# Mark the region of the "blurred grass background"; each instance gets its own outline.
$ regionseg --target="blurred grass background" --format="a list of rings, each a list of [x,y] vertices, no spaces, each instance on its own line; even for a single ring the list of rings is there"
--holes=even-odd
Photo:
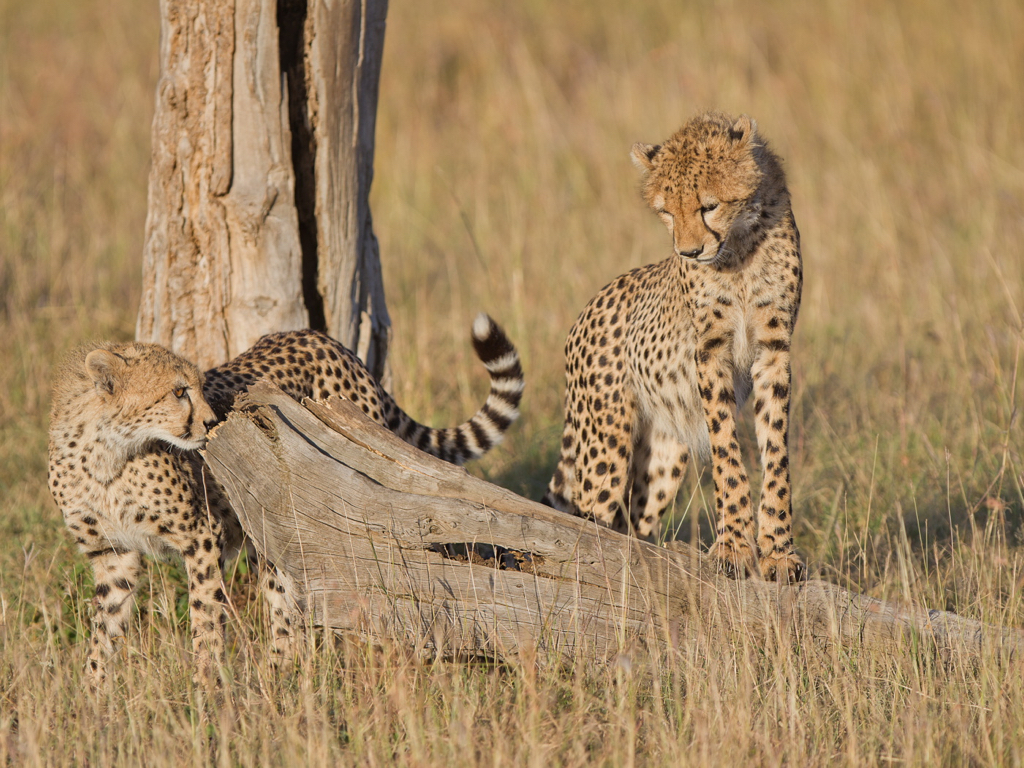
[[[441,426],[462,419],[478,406],[486,385],[467,339],[472,318],[482,308],[502,322],[520,347],[529,380],[522,419],[505,443],[473,470],[528,496],[539,497],[553,466],[561,423],[563,341],[574,319],[596,290],[627,269],[668,256],[668,234],[641,203],[628,153],[633,141],[661,141],[700,108],[750,113],[786,163],[805,260],[805,290],[795,343],[792,455],[797,544],[821,575],[881,597],[913,600],[1016,627],[1024,624],[1024,457],[1021,418],[1024,330],[1024,6],[1016,0],[798,3],[788,0],[675,3],[391,0],[382,79],[372,203],[394,332],[395,397],[415,418]],[[157,2],[0,1],[0,633],[0,754],[16,763],[107,762],[273,762],[546,763],[888,762],[1017,763],[1024,761],[1024,690],[1019,669],[942,667],[918,660],[778,654],[743,645],[703,655],[698,641],[669,668],[623,680],[621,670],[483,670],[421,666],[398,653],[329,655],[306,678],[273,682],[273,697],[241,686],[219,720],[203,725],[190,707],[180,576],[175,567],[153,565],[138,629],[142,637],[105,730],[94,731],[96,711],[77,695],[88,576],[68,543],[44,482],[50,368],[62,352],[87,338],[131,338],[137,309],[159,26]],[[686,535],[712,495],[695,472],[680,494],[677,519]],[[740,417],[751,462],[750,409]]]

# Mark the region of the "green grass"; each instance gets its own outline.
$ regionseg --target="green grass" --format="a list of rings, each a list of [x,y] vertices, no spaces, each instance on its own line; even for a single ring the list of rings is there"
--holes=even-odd
[[[1024,626],[1024,313],[1024,107],[1019,82],[1024,66],[1024,6],[1016,2],[790,2],[495,3],[391,2],[381,88],[373,207],[394,331],[394,395],[413,416],[436,425],[459,421],[477,407],[486,385],[467,340],[473,315],[483,308],[504,324],[521,349],[529,382],[521,420],[505,443],[472,470],[536,498],[553,465],[561,425],[562,345],[572,321],[595,291],[624,270],[668,255],[668,235],[641,203],[628,153],[632,142],[663,140],[697,109],[751,113],[786,163],[803,244],[806,283],[796,337],[792,448],[797,545],[821,576],[875,596],[917,602],[1016,627]],[[259,612],[243,575],[233,582],[242,621],[234,626],[229,683],[218,707],[199,701],[191,685],[180,572],[174,565],[151,565],[137,625],[113,693],[100,705],[83,696],[81,672],[91,578],[69,543],[44,481],[49,377],[59,354],[87,338],[131,338],[137,310],[159,27],[157,3],[0,2],[0,729],[0,760],[18,764],[608,764],[1024,763],[1024,686],[1019,665],[939,663],[927,653],[826,652],[808,646],[767,649],[698,634],[667,658],[562,669],[528,661],[502,668],[424,663],[395,648],[331,647],[289,679],[265,669]],[[682,534],[705,517],[711,491],[694,470],[677,507]],[[750,413],[740,419],[751,458]]]

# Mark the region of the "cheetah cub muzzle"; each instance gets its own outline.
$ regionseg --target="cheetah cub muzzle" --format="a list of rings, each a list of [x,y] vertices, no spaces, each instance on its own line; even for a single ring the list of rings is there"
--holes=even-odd
[[[324,334],[306,330],[268,335],[239,357],[204,374],[192,364],[158,345],[139,343],[89,345],[70,354],[55,377],[49,448],[49,486],[75,542],[94,568],[96,601],[86,676],[95,688],[106,678],[106,660],[124,640],[144,554],[181,557],[188,577],[189,610],[197,683],[215,683],[224,648],[225,598],[222,577],[224,560],[250,547],[222,488],[205,469],[199,450],[206,442],[207,430],[228,415],[237,395],[259,380],[269,380],[295,399],[323,400],[334,394],[349,399],[369,417],[425,452],[456,464],[480,457],[499,442],[518,415],[524,380],[517,351],[498,325],[482,313],[473,325],[473,344],[490,377],[490,395],[473,417],[457,427],[437,429],[419,424],[403,411],[350,350]],[[270,617],[274,664],[286,663],[296,629],[296,600],[285,576],[270,563],[257,561]]]
[[[793,550],[788,431],[791,379],[790,345],[801,297],[802,273],[799,237],[780,160],[761,137],[753,119],[710,112],[694,117],[662,145],[635,144],[631,155],[642,173],[642,196],[672,234],[673,255],[665,261],[635,269],[604,287],[583,311],[570,332],[565,348],[567,389],[560,459],[543,501],[554,508],[594,519],[616,530],[650,539],[656,532],[660,518],[673,501],[691,453],[712,461],[718,523],[712,554],[727,571],[740,576],[758,571],[768,580],[795,581],[804,578],[804,563]],[[736,413],[750,394],[754,399],[755,427],[763,474],[755,527],[750,487],[737,440]]]

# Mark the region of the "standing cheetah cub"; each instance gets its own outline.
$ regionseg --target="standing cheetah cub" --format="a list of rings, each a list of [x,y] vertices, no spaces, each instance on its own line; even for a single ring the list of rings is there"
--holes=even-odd
[[[104,678],[104,660],[124,638],[143,554],[180,554],[188,577],[190,623],[199,677],[207,677],[223,649],[223,595],[220,565],[221,541],[219,521],[208,517],[200,502],[203,490],[192,452],[204,446],[208,429],[217,422],[202,393],[203,376],[195,366],[157,345],[139,343],[103,344],[80,348],[67,357],[54,382],[49,449],[49,482],[51,492],[77,545],[93,566],[96,598],[88,665],[89,678],[95,683]]]
[[[756,562],[765,578],[786,582],[803,578],[804,565],[793,549],[791,496],[787,439],[791,383],[790,344],[800,302],[802,278],[799,238],[780,161],[759,135],[753,119],[710,112],[691,119],[663,145],[635,144],[631,155],[643,174],[642,196],[672,234],[674,255],[661,263],[641,267],[617,278],[588,304],[570,332],[566,345],[567,393],[561,455],[543,502],[558,509],[592,518],[619,531],[650,537],[675,495],[691,451],[712,460],[718,520],[714,556],[732,573],[752,572]],[[734,414],[752,392],[763,474],[756,533],[748,479],[741,460]]]
[[[517,416],[524,382],[517,351],[499,327],[482,313],[473,325],[473,344],[492,381],[487,401],[469,421],[450,429],[431,429],[409,418],[348,348],[316,331],[297,331],[268,335],[241,356],[203,375],[195,366],[156,344],[93,344],[69,354],[55,380],[49,444],[49,486],[74,539],[94,568],[96,603],[87,673],[95,685],[105,677],[105,661],[125,635],[143,554],[181,556],[188,576],[190,620],[198,681],[210,681],[222,656],[225,595],[222,590],[222,562],[246,545],[242,530],[221,489],[204,470],[197,450],[205,444],[208,429],[226,417],[237,395],[262,378],[271,381],[297,400],[341,395],[361,407],[369,417],[427,453],[457,464],[479,457],[498,443]],[[264,593],[270,610],[274,649],[279,658],[291,645],[293,600],[279,572],[276,580],[261,566]]]

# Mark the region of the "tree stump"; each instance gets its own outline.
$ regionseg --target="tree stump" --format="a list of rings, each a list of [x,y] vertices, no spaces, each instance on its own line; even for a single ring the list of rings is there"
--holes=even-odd
[[[390,322],[385,305],[378,244],[373,232],[368,198],[372,179],[378,88],[388,0],[317,2],[306,0],[162,0],[161,7],[160,77],[157,89],[143,267],[143,289],[136,330],[137,339],[162,344],[207,369],[238,355],[266,333],[310,327],[327,333],[355,351],[378,379],[385,378]]]
[[[313,625],[375,639],[387,638],[442,657],[484,655],[501,661],[516,657],[524,649],[565,658],[607,658],[637,644],[653,649],[669,648],[704,627],[747,636],[759,643],[795,637],[821,644],[886,650],[931,647],[944,654],[994,654],[999,660],[1019,659],[1024,648],[1024,631],[990,626],[949,613],[879,601],[819,580],[786,587],[754,579],[730,580],[692,546],[673,550],[637,540],[534,503],[421,452],[369,420],[347,400],[299,404],[268,383],[257,384],[212,437],[205,452],[208,467],[223,486],[256,548],[298,585],[300,605]]]

